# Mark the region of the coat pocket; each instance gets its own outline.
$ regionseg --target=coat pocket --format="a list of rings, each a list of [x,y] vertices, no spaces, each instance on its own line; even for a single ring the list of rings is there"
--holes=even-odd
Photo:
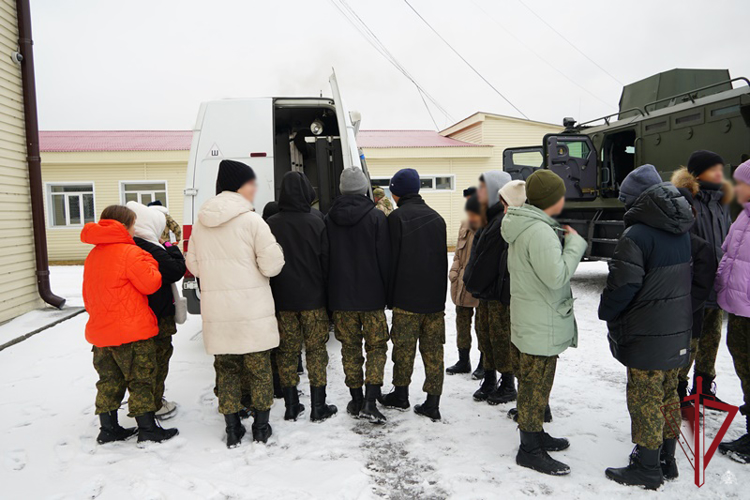
[[[575,299],[571,297],[563,300],[556,305],[555,309],[559,317],[566,319],[572,316],[574,308],[574,303]]]

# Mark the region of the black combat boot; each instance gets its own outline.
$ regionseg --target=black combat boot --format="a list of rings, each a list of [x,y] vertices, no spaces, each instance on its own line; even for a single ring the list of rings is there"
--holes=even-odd
[[[440,421],[441,417],[439,409],[440,397],[439,395],[432,395],[428,394],[424,403],[415,405],[414,412],[419,415],[430,418],[434,422]]]
[[[241,403],[243,407],[239,412],[240,419],[247,419],[253,415],[252,404],[252,400],[251,393],[247,393],[242,395],[241,399]]]
[[[544,423],[548,423],[552,422],[552,417],[551,410],[549,404],[545,408],[544,419]],[[517,408],[513,408],[508,411],[508,418],[512,419],[516,423],[518,419],[518,412]]]
[[[364,400],[364,404],[359,414],[359,418],[366,419],[371,423],[376,424],[384,424],[387,419],[377,408],[377,399],[380,394],[380,385],[367,384],[366,387]]]
[[[347,404],[347,412],[355,418],[359,418],[362,408],[364,404],[364,397],[363,390],[361,387],[354,389],[350,389],[350,393],[353,399]]]
[[[303,365],[302,356],[303,355],[299,354],[298,359],[297,371],[298,375],[300,375],[304,374],[304,369]]]
[[[377,399],[383,406],[400,410],[405,412],[410,407],[409,398],[409,390],[408,386],[394,386],[393,391],[384,396],[382,395]]]
[[[567,438],[557,438],[553,437],[544,431],[542,431],[540,436],[541,444],[544,450],[553,452],[558,451],[562,451],[569,448],[570,444]]]
[[[497,376],[495,370],[484,370],[484,378],[478,390],[474,392],[473,397],[474,400],[479,402],[486,401],[491,393],[495,390],[497,382]]]
[[[741,436],[737,440],[731,441],[723,442],[719,444],[718,449],[722,454],[727,454],[735,451],[739,448],[741,448],[743,444],[750,443],[750,416],[746,416],[746,427],[747,433]]]
[[[660,463],[664,479],[669,480],[676,479],[679,475],[677,464],[675,458],[675,453],[677,445],[677,439],[671,438],[673,439],[665,439],[661,448],[660,459]]]
[[[299,415],[300,415],[304,412],[305,408],[299,401],[299,395],[296,386],[283,388],[285,404],[285,411],[284,420],[289,420],[296,421]]]
[[[251,428],[252,430],[253,439],[255,442],[266,443],[272,434],[272,428],[269,422],[270,410],[266,410],[264,411],[256,411],[255,414],[254,421]]]
[[[142,415],[135,417],[138,427],[138,443],[147,442],[155,442],[159,443],[170,439],[174,437],[178,434],[178,429],[164,429],[156,422],[154,412],[149,412]]]
[[[242,425],[240,415],[239,413],[232,414],[224,414],[225,419],[227,440],[227,448],[237,448],[241,443],[241,441],[246,432],[246,428]]]
[[[337,413],[337,406],[326,404],[326,386],[316,387],[311,387],[311,421],[316,422],[324,421]]]
[[[284,393],[281,384],[280,380],[280,376],[278,372],[273,372],[273,381],[274,399],[280,399],[284,397]]]
[[[459,357],[458,361],[452,366],[446,368],[446,373],[450,375],[458,374],[471,373],[470,353],[470,349],[458,349]]]
[[[693,388],[690,395],[697,393],[696,385],[698,376],[702,378],[702,394],[700,400],[701,404],[706,400],[724,403],[724,401],[720,400],[716,395],[716,385],[714,382],[715,377],[704,373],[696,372],[695,371],[693,379]],[[705,409],[722,412],[725,411],[709,407]]]
[[[550,457],[543,446],[543,432],[530,432],[520,431],[520,447],[516,459],[516,463],[521,466],[529,468],[548,475],[566,475],[570,473],[569,466]]]
[[[620,468],[607,468],[605,472],[606,477],[621,484],[635,486],[640,486],[653,490],[657,489],[662,485],[664,480],[660,459],[660,449],[650,450],[636,445],[630,456],[630,462],[628,466]]]
[[[133,436],[138,432],[138,428],[123,428],[118,421],[118,414],[117,410],[99,414],[100,424],[100,432],[97,438],[97,442],[100,444],[126,440]]]
[[[513,373],[509,372],[501,374],[501,381],[497,388],[488,395],[487,402],[491,405],[505,404],[517,400],[517,391],[515,385],[515,378]]]
[[[472,374],[472,379],[477,380],[482,380],[484,377],[483,359],[483,355],[484,354],[480,353],[480,359],[478,364],[476,368]]]

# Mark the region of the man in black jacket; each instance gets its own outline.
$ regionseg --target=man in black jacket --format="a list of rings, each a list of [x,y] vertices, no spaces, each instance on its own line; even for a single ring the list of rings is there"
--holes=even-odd
[[[632,428],[632,441],[636,444],[627,467],[606,469],[607,477],[622,484],[658,488],[664,480],[678,477],[674,456],[681,418],[665,420],[661,407],[678,410],[677,383],[679,369],[688,363],[693,312],[691,294],[691,244],[688,232],[695,222],[688,202],[673,185],[661,182],[661,177],[652,165],[644,165],[629,173],[620,187],[620,197],[627,209],[624,219],[626,229],[619,240],[609,267],[609,275],[599,308],[599,318],[607,321],[612,355],[628,369],[627,399]]]
[[[383,405],[404,410],[409,408],[408,390],[411,380],[416,351],[418,343],[425,369],[425,381],[422,389],[428,394],[425,403],[416,405],[414,409],[417,414],[428,417],[435,421],[440,420],[439,404],[444,379],[443,346],[445,339],[444,311],[446,299],[448,266],[445,222],[441,216],[427,205],[419,194],[420,180],[418,172],[413,169],[402,169],[391,178],[390,190],[398,207],[388,218],[392,251],[391,271],[387,302],[393,313],[392,331],[394,372],[393,377],[394,391],[380,399]]]
[[[385,423],[386,417],[378,410],[376,402],[381,393],[387,356],[388,329],[385,311],[390,255],[390,240],[386,215],[366,196],[369,187],[367,178],[360,168],[350,167],[343,171],[340,178],[341,196],[335,199],[326,217],[326,226],[330,245],[328,287],[329,307],[333,312],[335,335],[341,343],[342,361],[345,374],[345,382],[353,399],[347,404],[347,412],[355,418],[362,418],[378,424]],[[366,358],[362,355],[363,339],[365,348]],[[363,378],[363,364],[366,368],[366,378]]]
[[[479,388],[473,396],[476,401],[487,401],[491,406],[516,400],[517,394],[512,366],[510,335],[510,279],[507,267],[507,253],[508,245],[502,237],[500,230],[506,207],[499,194],[499,190],[512,179],[508,173],[496,170],[486,172],[480,177],[477,195],[482,205],[486,220],[485,226],[475,235],[476,242],[472,248],[471,256],[463,277],[467,290],[475,297],[480,299],[477,317],[477,338],[483,357],[484,378]],[[501,383],[496,387],[498,370],[502,375]]]
[[[311,393],[311,421],[321,421],[330,417],[337,412],[336,406],[326,404],[326,394],[328,355],[326,344],[328,340],[328,317],[326,307],[326,285],[328,262],[328,241],[325,224],[321,218],[311,212],[311,202],[315,200],[315,191],[307,178],[302,172],[287,172],[283,177],[278,203],[280,212],[267,220],[271,230],[284,251],[285,264],[280,274],[270,280],[277,311],[280,339],[277,361],[286,408],[284,420],[295,420],[304,410],[304,406],[300,404],[297,389],[299,378],[297,371],[298,360],[304,343]]]

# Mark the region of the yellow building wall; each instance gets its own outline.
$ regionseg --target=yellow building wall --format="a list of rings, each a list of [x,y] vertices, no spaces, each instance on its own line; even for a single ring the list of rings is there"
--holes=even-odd
[[[43,305],[37,292],[28,172],[26,160],[25,127],[23,105],[21,71],[19,66],[11,61],[10,54],[18,49],[18,35],[15,2],[8,0],[0,0],[0,80],[0,323]]]
[[[94,208],[97,219],[105,207],[114,204],[122,204],[121,181],[165,181],[167,185],[168,208],[171,216],[181,225],[183,218],[183,195],[188,157],[188,151],[124,151],[122,152],[50,152],[42,153],[42,171],[45,193],[45,211],[50,261],[55,262],[78,261],[84,260],[92,246],[80,242],[80,233],[82,226],[66,227],[50,227],[49,210],[48,184],[56,182],[71,182],[92,183],[94,190]]]
[[[556,126],[534,122],[487,115],[482,125],[482,144],[489,144],[494,146],[492,163],[496,169],[502,169],[502,159],[503,151],[508,148],[542,145],[544,134],[561,132],[564,128]]]

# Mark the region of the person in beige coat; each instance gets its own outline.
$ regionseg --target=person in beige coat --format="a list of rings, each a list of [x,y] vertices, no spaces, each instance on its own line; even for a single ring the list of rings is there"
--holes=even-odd
[[[469,260],[475,233],[481,224],[481,208],[476,196],[470,196],[467,200],[465,208],[467,219],[463,221],[460,227],[452,266],[449,273],[451,298],[456,307],[457,344],[459,356],[458,362],[452,366],[446,368],[446,373],[451,375],[471,372],[470,350],[472,342],[471,331],[475,308],[479,306],[479,301],[467,291],[463,279],[464,271]]]
[[[269,279],[279,274],[284,266],[283,252],[263,218],[254,212],[252,203],[257,189],[253,170],[241,161],[223,160],[220,165],[217,183],[217,195],[203,204],[199,211],[192,233],[186,258],[188,268],[200,281],[203,335],[206,351],[214,356],[220,412],[225,415],[228,447],[238,446],[245,432],[240,420],[243,375],[248,374],[252,382],[252,401],[255,417],[252,427],[254,441],[266,442],[272,432],[268,420],[273,398],[273,389],[270,351],[279,345],[279,336],[274,303]]]

